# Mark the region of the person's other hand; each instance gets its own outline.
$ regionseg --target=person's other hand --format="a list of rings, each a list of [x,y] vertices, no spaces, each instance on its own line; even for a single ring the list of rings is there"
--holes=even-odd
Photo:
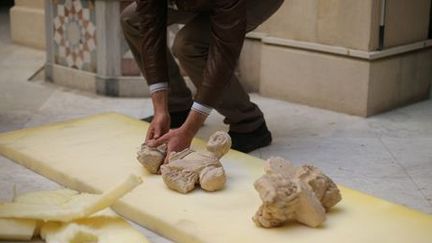
[[[178,152],[182,151],[187,148],[189,148],[193,138],[194,134],[193,132],[189,131],[183,127],[181,127],[177,129],[168,130],[170,131],[158,139],[150,140],[148,145],[152,147],[156,147],[163,144],[167,144],[167,155],[171,154],[171,152]],[[169,157],[168,155],[167,158]]]
[[[147,131],[146,138],[146,143],[152,140],[158,139],[169,131],[170,127],[170,118],[169,113],[156,113],[154,116],[152,121]]]
[[[159,138],[157,139],[153,139],[148,141],[148,145],[151,147],[156,147],[163,144],[167,144],[167,153],[166,162],[172,152],[180,152],[187,148],[189,148],[193,138],[200,128],[204,122],[207,116],[193,110],[189,114],[189,115],[184,124],[180,128],[171,130]]]

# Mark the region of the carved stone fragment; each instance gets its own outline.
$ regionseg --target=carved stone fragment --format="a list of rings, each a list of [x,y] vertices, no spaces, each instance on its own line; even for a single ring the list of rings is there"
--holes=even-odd
[[[175,152],[169,155],[168,163],[161,166],[162,177],[165,183],[170,189],[183,193],[187,193],[193,190],[198,183],[201,187],[201,188],[207,191],[216,191],[221,189],[225,185],[226,179],[225,172],[219,159],[228,152],[231,146],[231,139],[226,132],[219,131],[213,134],[210,138],[207,144],[207,151],[197,152],[191,149],[186,149],[180,152]]]
[[[138,151],[137,155],[137,159],[144,167],[147,171],[153,174],[160,174],[160,167],[163,163],[166,156],[166,152],[167,148],[165,144],[162,145],[156,148],[149,147],[149,146],[144,143],[143,143],[140,150]]]
[[[332,207],[336,205],[342,198],[339,190],[334,182],[327,176],[318,169],[318,168],[311,165],[304,165],[296,170],[296,178],[298,178],[302,181],[308,186],[310,190],[314,192],[316,197],[318,198],[324,208],[328,211]]]
[[[258,192],[263,203],[261,205],[253,218],[256,225],[267,228],[280,226],[290,221],[296,221],[312,227],[316,227],[322,224],[325,220],[325,212],[341,200],[341,195],[335,183],[315,167],[307,165],[298,168],[289,162],[281,158],[274,157],[267,160],[264,168],[265,174],[254,183],[255,188]]]

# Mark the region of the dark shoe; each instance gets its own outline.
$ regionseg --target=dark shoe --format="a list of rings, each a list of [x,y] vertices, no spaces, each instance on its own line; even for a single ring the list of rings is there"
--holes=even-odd
[[[247,133],[241,133],[229,131],[228,134],[230,135],[232,142],[232,147],[230,148],[246,153],[248,153],[256,149],[270,145],[272,140],[272,136],[265,123],[264,123],[254,131]]]
[[[169,112],[171,120],[170,128],[179,128],[186,120],[188,116],[190,110],[186,110],[186,111],[173,112]],[[151,123],[152,119],[153,121],[154,116],[150,116],[142,119],[141,120]]]

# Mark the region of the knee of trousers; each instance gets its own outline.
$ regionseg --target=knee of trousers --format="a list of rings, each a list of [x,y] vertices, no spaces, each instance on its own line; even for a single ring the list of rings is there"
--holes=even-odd
[[[173,43],[172,50],[173,55],[179,59],[180,61],[191,58],[199,56],[199,53],[203,53],[203,49],[202,51],[198,46],[198,43],[197,43],[190,38],[190,34],[182,29],[176,35]]]

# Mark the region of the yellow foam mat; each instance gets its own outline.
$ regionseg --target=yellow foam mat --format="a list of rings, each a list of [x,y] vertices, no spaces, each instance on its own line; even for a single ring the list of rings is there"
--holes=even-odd
[[[136,160],[136,152],[144,138],[148,124],[119,114],[109,113],[40,127],[26,129],[0,134],[0,153],[34,171],[72,189],[89,192],[101,192],[107,190],[113,182],[120,181],[132,172],[141,174],[144,178],[144,183],[112,206],[120,214],[173,240],[184,242],[325,242],[399,242],[432,243],[432,216],[352,190],[341,187],[343,199],[328,215],[327,221],[322,227],[315,229],[293,223],[280,228],[266,229],[256,227],[251,219],[260,204],[260,200],[253,186],[253,182],[263,174],[263,161],[236,151],[230,151],[222,160],[228,176],[226,188],[220,192],[208,193],[198,190],[186,195],[181,194],[168,190],[160,177],[148,174]],[[204,149],[205,142],[194,139],[193,148]]]

